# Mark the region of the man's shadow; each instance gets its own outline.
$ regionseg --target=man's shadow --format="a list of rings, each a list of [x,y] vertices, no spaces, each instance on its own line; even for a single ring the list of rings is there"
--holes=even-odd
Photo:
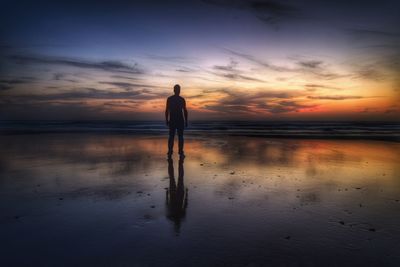
[[[180,230],[181,223],[184,219],[186,214],[186,209],[188,205],[188,189],[184,185],[184,159],[182,156],[179,160],[178,175],[178,180],[176,184],[174,172],[174,167],[172,158],[168,158],[169,187],[166,192],[166,209],[167,207],[166,215],[168,219],[174,223],[174,229],[176,234],[179,234]]]

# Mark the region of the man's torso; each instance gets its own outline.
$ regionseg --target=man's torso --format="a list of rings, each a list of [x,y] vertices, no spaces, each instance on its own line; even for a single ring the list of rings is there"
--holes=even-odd
[[[183,127],[184,119],[183,113],[182,111],[184,107],[184,98],[177,96],[173,95],[168,98],[169,113],[170,115],[170,123],[174,126],[179,126],[182,124]]]

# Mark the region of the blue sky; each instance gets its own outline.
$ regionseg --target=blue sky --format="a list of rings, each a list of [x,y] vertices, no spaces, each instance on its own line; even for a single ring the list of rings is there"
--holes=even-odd
[[[398,116],[400,48],[400,33],[397,26],[400,22],[400,4],[396,1],[263,1],[254,0],[157,1],[84,1],[3,1],[1,10],[0,49],[0,119],[161,119],[166,97],[171,94],[174,83],[181,83],[183,96],[187,98],[193,119],[255,119],[278,120],[288,119],[323,120],[394,120]]]

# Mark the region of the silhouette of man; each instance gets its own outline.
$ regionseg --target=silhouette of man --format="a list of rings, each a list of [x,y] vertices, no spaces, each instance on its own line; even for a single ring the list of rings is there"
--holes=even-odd
[[[187,123],[188,113],[186,107],[186,103],[184,98],[180,96],[180,85],[176,84],[174,87],[174,94],[167,99],[165,115],[166,121],[166,125],[169,126],[168,152],[168,157],[172,157],[173,151],[175,134],[176,130],[178,132],[179,148],[179,155],[184,156],[183,146],[184,146],[183,132],[185,125],[187,128]]]
[[[186,211],[188,204],[188,189],[184,185],[184,169],[183,165],[184,161],[183,157],[179,159],[178,175],[178,179],[177,184],[175,178],[173,162],[172,158],[168,159],[169,186],[166,192],[166,217],[174,223],[175,234],[179,234],[180,230],[181,222],[185,219]]]

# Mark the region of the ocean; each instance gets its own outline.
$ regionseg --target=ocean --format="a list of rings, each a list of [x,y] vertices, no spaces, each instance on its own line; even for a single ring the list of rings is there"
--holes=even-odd
[[[282,138],[312,138],[335,139],[372,139],[396,141],[400,141],[400,123],[394,122],[293,122],[241,121],[194,121],[189,124],[185,131],[186,135],[227,135],[252,136]],[[0,134],[49,133],[82,133],[86,132],[93,133],[150,134],[159,135],[167,134],[168,129],[164,122],[159,121],[66,121],[45,120],[47,121],[0,121]]]

